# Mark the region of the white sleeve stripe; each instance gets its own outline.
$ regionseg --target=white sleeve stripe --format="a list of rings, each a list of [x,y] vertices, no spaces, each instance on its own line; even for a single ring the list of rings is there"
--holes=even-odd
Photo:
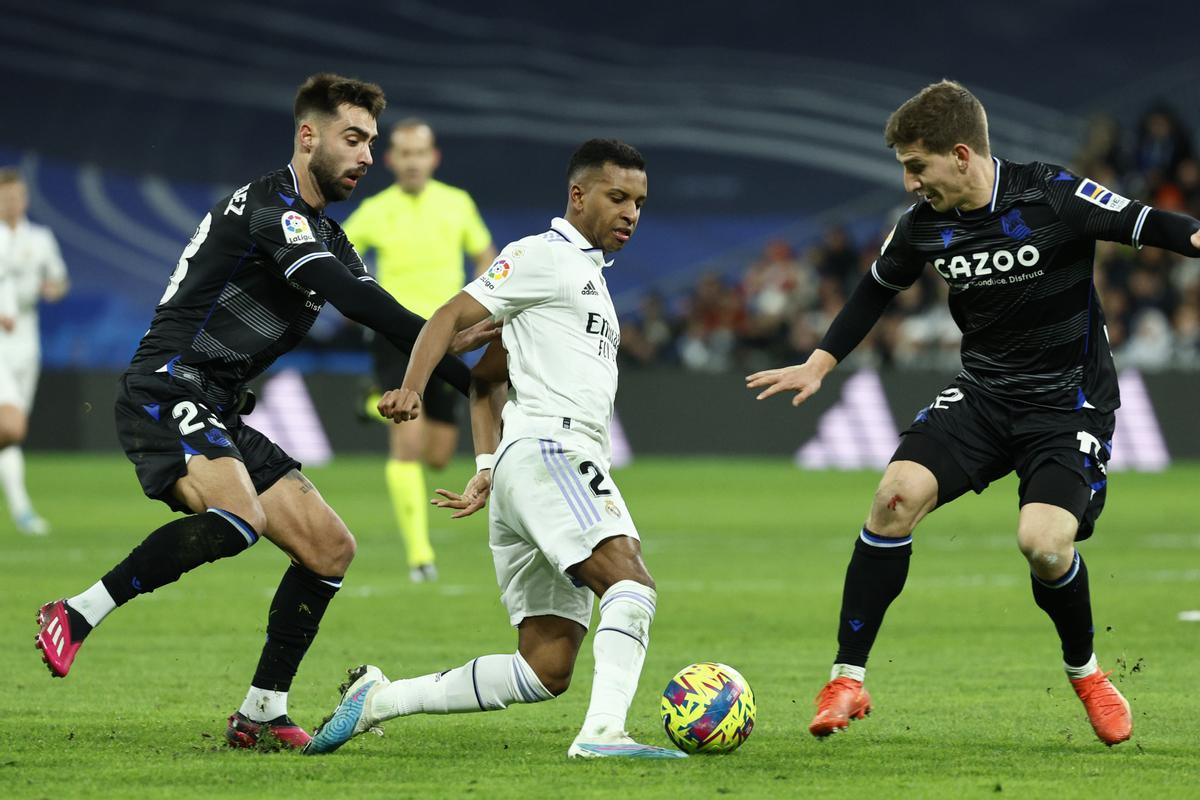
[[[877,261],[872,263],[871,269],[871,273],[873,277],[878,283],[886,288],[896,291],[902,291],[908,288],[907,286],[900,286],[892,284],[882,279],[877,269]]]
[[[1152,210],[1151,206],[1147,205],[1141,211],[1136,221],[1132,236],[1132,245],[1140,250],[1142,246],[1139,241],[1142,228],[1148,213]]]
[[[370,282],[375,283],[377,282],[372,276],[368,275],[363,275],[358,277],[358,280],[366,282]]]
[[[290,277],[299,267],[308,262],[317,259],[327,257],[334,257],[332,253],[327,251],[312,253],[297,260],[284,272],[285,277]]]

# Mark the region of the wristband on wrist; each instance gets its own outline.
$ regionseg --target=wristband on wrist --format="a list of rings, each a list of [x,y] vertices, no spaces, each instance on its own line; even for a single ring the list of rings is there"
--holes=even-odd
[[[492,469],[495,462],[495,454],[480,454],[476,456],[476,460],[477,472]]]

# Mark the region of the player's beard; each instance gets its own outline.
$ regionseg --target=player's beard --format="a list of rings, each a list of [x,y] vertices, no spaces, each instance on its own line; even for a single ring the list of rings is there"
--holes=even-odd
[[[355,173],[355,171],[341,172],[322,148],[318,147],[313,152],[309,166],[310,171],[326,202],[335,202],[347,199],[352,194],[354,187],[346,187],[340,182],[341,178]]]

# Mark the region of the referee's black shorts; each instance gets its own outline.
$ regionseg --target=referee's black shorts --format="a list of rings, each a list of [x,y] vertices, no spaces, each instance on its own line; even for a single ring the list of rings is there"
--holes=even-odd
[[[992,482],[1015,470],[1019,478],[1019,505],[1036,502],[1059,506],[1071,512],[1080,521],[1077,540],[1089,538],[1106,501],[1107,468],[1116,416],[1093,409],[1057,410],[1007,402],[988,394],[970,384],[955,382],[942,391],[933,403],[919,412],[891,460],[913,461],[929,468],[938,480],[938,506],[947,503],[969,490],[979,493]]]
[[[380,391],[398,388],[402,385],[409,359],[408,355],[394,346],[384,336],[376,335],[372,337],[371,350],[375,380]],[[452,386],[436,376],[431,376],[423,396],[422,413],[432,420],[457,425],[463,404],[463,396]]]

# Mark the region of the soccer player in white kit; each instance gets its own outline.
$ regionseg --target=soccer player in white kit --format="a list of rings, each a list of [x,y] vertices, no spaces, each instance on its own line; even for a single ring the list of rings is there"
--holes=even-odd
[[[24,441],[40,368],[40,348],[37,306],[39,300],[58,301],[67,291],[67,273],[56,240],[48,228],[30,222],[27,217],[28,193],[23,178],[15,168],[2,168],[0,172],[0,481],[13,522],[21,532],[30,535],[43,535],[49,532],[49,525],[34,509],[26,488],[24,458],[20,445]]]
[[[636,743],[625,731],[626,716],[640,677],[656,602],[654,583],[641,557],[639,536],[621,494],[609,476],[609,428],[617,385],[618,324],[603,274],[607,254],[621,249],[635,231],[648,188],[644,162],[636,149],[615,140],[589,140],[573,154],[568,170],[569,202],[563,218],[554,218],[548,231],[508,244],[485,273],[435,312],[416,341],[402,387],[383,394],[378,409],[397,423],[416,418],[431,370],[457,330],[490,317],[504,322],[502,337],[511,385],[503,411],[503,434],[496,448],[494,435],[479,430],[489,398],[473,396],[472,412],[479,469],[459,507],[471,512],[490,494],[489,539],[503,602],[519,637],[517,653],[480,656],[455,669],[390,683],[376,666],[357,667],[335,713],[320,728],[304,752],[324,753],[394,717],[418,713],[443,714],[501,709],[512,703],[548,701],[568,689],[574,663],[591,620],[594,597],[600,597],[600,617],[593,643],[595,668],[591,700],[583,726],[567,752],[569,757],[678,758],[682,752]]]

